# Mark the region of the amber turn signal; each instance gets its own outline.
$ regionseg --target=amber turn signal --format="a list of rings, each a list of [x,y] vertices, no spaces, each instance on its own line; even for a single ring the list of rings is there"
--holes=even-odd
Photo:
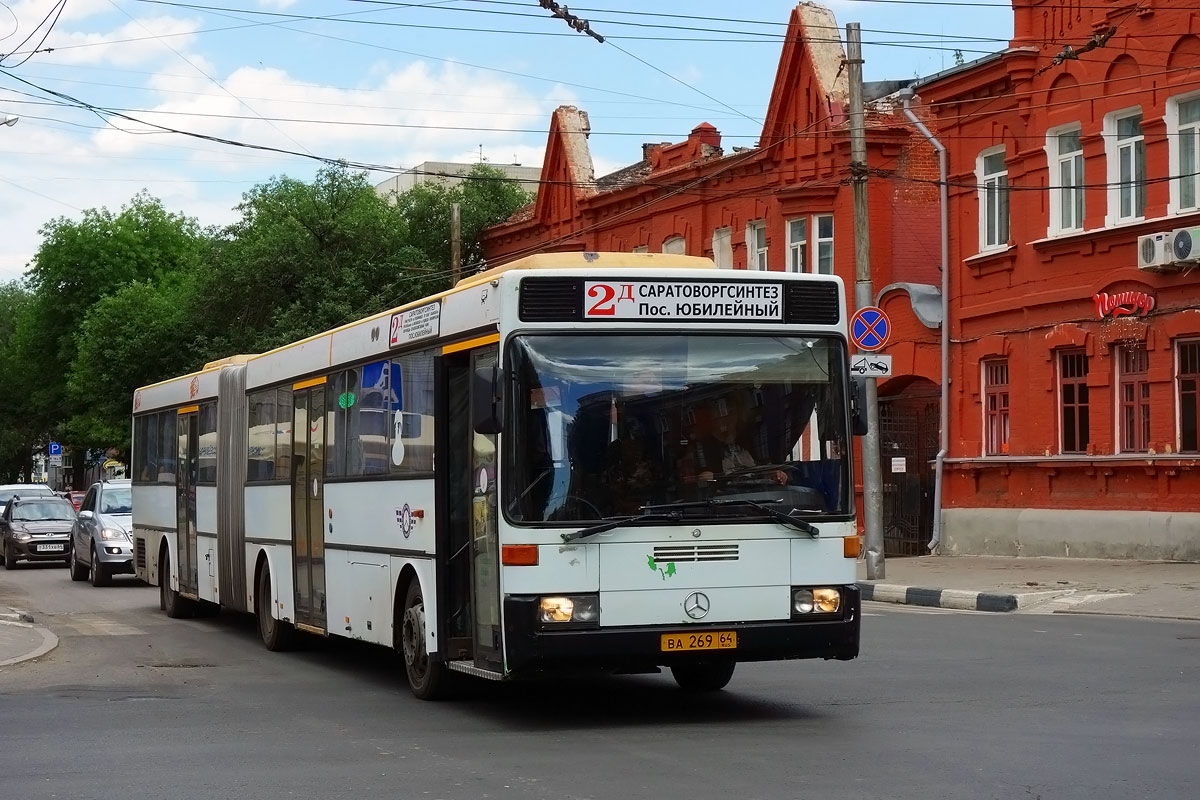
[[[861,536],[852,536],[843,538],[844,557],[849,558],[858,558],[862,551],[862,544],[863,540]]]
[[[538,564],[538,545],[502,545],[502,564],[508,566],[530,566]]]

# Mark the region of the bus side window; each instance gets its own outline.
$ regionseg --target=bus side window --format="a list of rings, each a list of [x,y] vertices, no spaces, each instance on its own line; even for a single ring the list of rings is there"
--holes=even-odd
[[[273,389],[263,392],[258,392],[250,395],[248,399],[248,447],[247,481],[273,480],[276,476],[275,471],[277,414],[277,391]]]
[[[156,481],[158,473],[158,419],[161,414],[145,414],[137,418],[135,426],[135,444],[133,453],[134,465],[133,474],[136,481],[140,483],[152,483]]]
[[[434,359],[432,351],[424,351],[393,359],[390,363],[388,389],[388,463],[390,473],[398,475],[429,472],[433,470],[434,423]]]

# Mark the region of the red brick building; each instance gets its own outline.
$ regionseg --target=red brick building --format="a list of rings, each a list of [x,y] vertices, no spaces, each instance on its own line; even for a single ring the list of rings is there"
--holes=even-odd
[[[1032,1],[1016,5],[1014,40],[1006,51],[919,82],[916,88],[932,126],[949,152],[952,283],[950,295],[952,348],[950,450],[946,473],[944,545],[949,551],[1200,559],[1200,309],[1200,229],[1173,240],[1173,231],[1200,226],[1200,12],[1187,0],[1093,3]]]
[[[943,141],[950,155],[950,444],[946,470],[943,551],[1200,559],[1200,411],[1200,276],[1160,252],[1176,230],[1200,224],[1200,99],[1200,17],[1184,0],[1020,5],[1010,49],[917,82],[917,112]],[[558,108],[552,119],[537,202],[487,234],[485,246],[492,264],[532,252],[554,250],[663,251],[708,256],[725,268],[834,272],[853,286],[854,258],[843,49],[826,35],[834,17],[822,7],[804,4],[793,10],[759,145],[726,153],[717,130],[700,123],[684,143],[644,145],[640,162],[595,179],[587,146],[588,116],[575,108]],[[895,85],[868,87],[868,156],[873,278],[880,304],[893,320],[894,377],[880,385],[886,540],[890,554],[921,554],[932,527],[933,458],[938,446],[940,292],[937,162],[933,150],[900,113]],[[1139,237],[1163,233],[1149,244],[1153,270],[1138,267]]]

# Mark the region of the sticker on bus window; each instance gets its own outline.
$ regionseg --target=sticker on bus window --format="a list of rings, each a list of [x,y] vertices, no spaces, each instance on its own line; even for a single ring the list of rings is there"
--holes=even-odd
[[[537,409],[556,408],[561,406],[561,402],[560,391],[558,387],[539,387],[530,390],[530,409]]]

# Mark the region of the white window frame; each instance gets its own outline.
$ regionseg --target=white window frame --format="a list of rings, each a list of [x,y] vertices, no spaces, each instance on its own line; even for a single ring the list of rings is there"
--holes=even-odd
[[[1002,144],[985,149],[977,155],[976,172],[976,180],[978,191],[979,253],[1006,249],[1011,232],[1011,214],[1008,201],[1007,163],[1003,172],[986,173],[984,165],[987,158],[996,155],[1006,155],[1006,146]],[[987,225],[993,213],[988,203],[988,195],[994,180],[997,184],[1002,177],[1003,183],[1005,217],[1004,222],[1004,236],[997,230],[996,241],[989,244]],[[995,214],[995,221],[999,227],[1000,215],[997,210]]]
[[[1082,141],[1082,127],[1080,123],[1072,123],[1047,130],[1045,147],[1048,163],[1050,195],[1048,236],[1083,232],[1086,212],[1086,192],[1082,187],[1086,186],[1086,168],[1081,141],[1080,150],[1065,154],[1060,151],[1059,138],[1063,134],[1078,133]],[[1069,225],[1065,224],[1062,211],[1064,198],[1068,193],[1073,194],[1072,215],[1079,217]],[[1070,184],[1063,181],[1064,164],[1068,166],[1071,177]],[[1068,190],[1067,186],[1075,187]]]
[[[665,254],[686,254],[686,238],[682,236],[671,236],[663,241],[661,251]]]
[[[747,222],[746,231],[747,270],[764,271],[769,270],[768,253],[769,248],[766,236],[766,222],[763,218]],[[762,236],[762,245],[758,244],[758,234],[761,230]]]
[[[806,216],[790,218],[785,222],[787,235],[787,271],[795,273],[801,273],[809,271],[809,221]],[[803,224],[804,236],[800,238],[794,236],[794,226],[797,223]]]
[[[648,245],[641,245],[633,248],[631,252],[636,254],[640,254],[649,253]]]
[[[714,230],[712,239],[713,259],[717,269],[733,269],[732,234],[732,227],[722,227]]]
[[[1146,177],[1145,171],[1146,167],[1144,146],[1145,142],[1144,129],[1141,137],[1143,157],[1141,163],[1141,176],[1137,175],[1136,143],[1139,139],[1130,139],[1119,142],[1117,138],[1118,122],[1132,116],[1141,115],[1144,123],[1145,118],[1141,106],[1134,106],[1105,114],[1103,128],[1107,162],[1107,205],[1106,226],[1113,226],[1141,221],[1145,218],[1144,213],[1137,215],[1137,184],[1139,180],[1145,185]],[[1133,179],[1131,183],[1131,215],[1121,216],[1121,194],[1123,185],[1120,180],[1120,155],[1123,148],[1130,145],[1134,146],[1134,156],[1132,160]]]
[[[820,274],[834,274],[834,229],[833,224],[834,216],[831,212],[793,217],[785,221],[785,227],[787,238],[787,271]],[[800,239],[793,236],[793,223],[804,223],[804,238]],[[830,234],[824,237],[820,236],[821,222],[827,218],[830,222]],[[821,271],[822,252],[828,252],[829,269],[826,273]]]
[[[1183,205],[1183,190],[1185,169],[1182,162],[1183,142],[1185,132],[1190,132],[1194,147],[1194,166],[1186,172],[1200,171],[1200,122],[1184,124],[1180,123],[1180,106],[1186,103],[1200,100],[1200,90],[1167,98],[1165,119],[1169,156],[1169,175],[1178,177],[1169,181],[1169,195],[1168,214],[1172,215],[1193,212],[1200,209],[1200,175],[1190,178],[1194,185],[1192,204]]]
[[[814,215],[812,229],[814,233],[816,246],[813,250],[812,263],[812,272],[816,274],[834,274],[834,214],[829,213]],[[828,248],[829,268],[828,272],[821,270],[822,251]],[[830,223],[830,234],[826,237],[821,235],[821,223],[822,219],[828,219]]]

